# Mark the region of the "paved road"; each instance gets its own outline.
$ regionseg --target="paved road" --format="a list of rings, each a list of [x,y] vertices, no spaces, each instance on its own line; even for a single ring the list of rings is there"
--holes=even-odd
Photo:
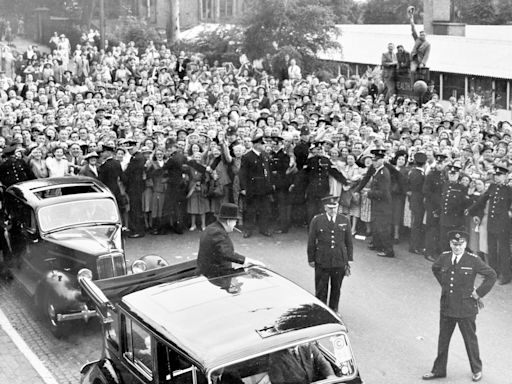
[[[438,327],[439,287],[430,270],[430,264],[422,258],[408,253],[405,247],[398,246],[396,259],[382,259],[366,249],[365,242],[356,241],[355,260],[352,269],[353,275],[345,280],[342,290],[341,311],[349,328],[351,340],[362,375],[367,383],[400,384],[420,383],[422,374],[430,370],[436,351]],[[98,357],[101,344],[97,324],[93,323],[80,329],[67,340],[55,340],[46,329],[21,290],[15,285],[8,287],[0,286],[0,306],[31,348],[43,361],[60,383],[77,383],[80,365]],[[481,351],[484,363],[484,382],[491,384],[512,384],[512,286],[496,286],[486,300],[486,307],[477,320]],[[237,234],[233,235],[237,251],[263,261],[271,268],[291,279],[308,290],[313,292],[313,270],[307,265],[305,253],[306,232],[298,229],[289,234],[277,236],[271,239],[255,236],[249,239],[243,239]],[[170,262],[193,258],[197,255],[198,233],[188,233],[182,236],[151,236],[141,239],[127,241],[127,256],[130,263],[138,256],[151,253],[160,254]],[[471,382],[469,364],[460,334],[456,330],[451,346],[448,371],[449,378],[440,382],[457,384]]]

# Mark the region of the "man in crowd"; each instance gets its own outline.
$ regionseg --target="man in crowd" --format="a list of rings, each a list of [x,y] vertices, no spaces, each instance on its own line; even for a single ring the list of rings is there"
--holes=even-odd
[[[423,254],[425,244],[423,219],[425,214],[424,197],[423,189],[425,180],[425,164],[427,160],[426,154],[422,152],[417,152],[414,156],[415,168],[411,169],[408,175],[408,189],[409,203],[411,211],[411,230],[409,244],[409,252],[419,254]]]
[[[381,62],[382,68],[382,78],[385,84],[386,88],[385,101],[388,102],[390,97],[396,94],[395,85],[395,80],[398,63],[396,54],[394,51],[394,44],[389,42],[388,46],[388,50],[382,54]]]

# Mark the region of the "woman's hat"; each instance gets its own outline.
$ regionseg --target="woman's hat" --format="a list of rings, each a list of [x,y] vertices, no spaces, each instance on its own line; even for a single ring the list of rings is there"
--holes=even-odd
[[[239,213],[239,209],[237,205],[232,203],[223,203],[220,208],[217,218],[227,220],[229,219],[236,220],[240,219]]]

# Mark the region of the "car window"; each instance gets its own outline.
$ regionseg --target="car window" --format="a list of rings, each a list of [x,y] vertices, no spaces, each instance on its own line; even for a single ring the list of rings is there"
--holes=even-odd
[[[225,383],[238,384],[261,383],[283,384],[294,382],[307,382],[311,383],[328,379],[334,382],[346,381],[357,373],[350,345],[345,335],[340,333],[293,345],[277,351],[261,355],[233,364],[216,369],[211,372],[211,380],[213,384]]]
[[[38,217],[40,225],[42,231],[49,231],[60,228],[70,226],[91,223],[116,223],[119,219],[117,206],[112,199],[93,199],[89,200],[82,200],[55,204],[40,208],[38,212]]]
[[[125,338],[124,343],[123,357],[128,361],[140,372],[150,379],[152,379],[153,373],[153,358],[151,345],[152,345],[150,334],[145,330],[136,322],[129,318],[123,315],[123,320],[124,334]]]
[[[196,367],[182,355],[160,342],[157,342],[158,370],[159,384],[166,384],[175,383],[179,384],[184,383],[197,383],[199,384],[206,383],[206,379]]]

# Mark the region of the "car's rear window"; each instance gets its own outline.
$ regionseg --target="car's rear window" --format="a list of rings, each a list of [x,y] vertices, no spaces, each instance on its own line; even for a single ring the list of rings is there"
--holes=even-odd
[[[52,186],[38,189],[33,191],[34,195],[38,197],[39,199],[43,199],[52,197],[69,195],[89,193],[97,193],[102,191],[95,185],[91,184],[87,184],[83,185],[79,185],[59,186],[58,187]]]
[[[49,231],[61,228],[91,223],[100,224],[117,223],[119,219],[117,206],[113,199],[90,199],[56,204],[41,208],[38,212],[38,218],[40,227],[42,231]]]

